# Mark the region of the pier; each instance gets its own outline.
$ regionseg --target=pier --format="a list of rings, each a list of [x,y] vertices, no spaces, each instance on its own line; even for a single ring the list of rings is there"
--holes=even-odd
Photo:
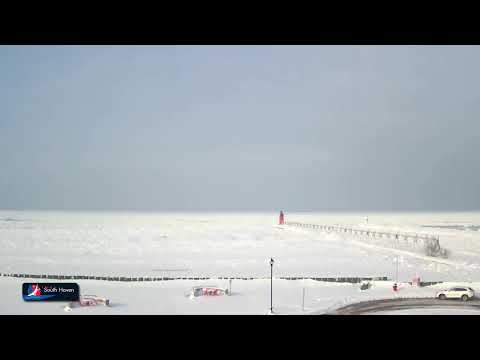
[[[422,247],[424,250],[426,255],[437,257],[447,257],[446,249],[441,249],[439,235],[412,233],[408,232],[388,231],[381,231],[373,229],[348,227],[344,226],[314,224],[294,222],[285,222],[284,225],[308,229],[317,230],[328,233],[333,232],[373,238],[382,238],[391,239],[397,241],[403,241],[403,243],[414,247]]]

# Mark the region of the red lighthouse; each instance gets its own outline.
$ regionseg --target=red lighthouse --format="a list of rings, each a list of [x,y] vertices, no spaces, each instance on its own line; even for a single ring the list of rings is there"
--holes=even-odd
[[[280,211],[279,220],[279,225],[284,225],[284,215],[283,211]]]

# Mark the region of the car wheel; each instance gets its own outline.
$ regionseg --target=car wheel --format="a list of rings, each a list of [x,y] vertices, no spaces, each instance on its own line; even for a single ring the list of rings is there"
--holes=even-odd
[[[467,301],[468,300],[468,296],[467,295],[463,295],[461,298],[462,301]]]
[[[443,294],[440,294],[439,297],[440,300],[445,300],[446,298],[447,297]]]

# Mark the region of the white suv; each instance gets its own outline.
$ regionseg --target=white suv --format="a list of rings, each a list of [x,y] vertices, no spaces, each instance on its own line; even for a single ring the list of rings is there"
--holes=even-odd
[[[458,286],[459,287],[454,287],[448,290],[443,290],[439,292],[436,294],[436,298],[437,298],[441,300],[450,299],[461,299],[462,301],[466,301],[472,299],[475,295],[474,291],[472,288],[468,287],[464,287]]]

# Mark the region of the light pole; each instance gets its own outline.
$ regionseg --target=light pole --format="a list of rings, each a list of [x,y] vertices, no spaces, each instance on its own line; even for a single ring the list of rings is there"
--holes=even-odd
[[[304,306],[305,300],[304,302],[305,298],[305,287],[303,287],[302,298],[302,311],[306,311],[304,310]]]
[[[398,255],[397,253],[396,262],[396,281],[398,284]]]
[[[396,281],[398,284],[398,254],[397,252],[396,259]],[[396,239],[396,247],[398,250],[398,237],[397,233],[395,237]]]
[[[271,273],[271,303],[270,312],[273,313],[273,266],[274,262],[273,258],[270,259]]]

